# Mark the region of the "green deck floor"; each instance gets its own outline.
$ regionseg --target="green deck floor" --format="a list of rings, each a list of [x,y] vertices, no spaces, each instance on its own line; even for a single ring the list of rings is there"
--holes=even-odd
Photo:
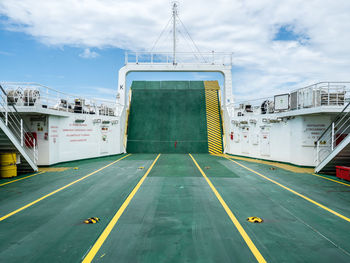
[[[93,262],[257,262],[255,257],[188,154],[162,154],[95,256]],[[205,154],[194,154],[193,156],[267,262],[350,262],[350,223],[318,206],[224,158]],[[81,262],[130,193],[156,158],[157,154],[134,154],[0,221],[0,262]],[[122,157],[115,156],[90,160],[61,164],[65,167],[80,167],[76,170],[70,169],[60,172],[47,172],[0,187],[0,218]],[[281,169],[271,170],[269,165],[238,161],[243,165],[258,172],[346,217],[350,218],[350,187],[307,174],[295,173]],[[88,225],[81,222],[92,215],[102,219],[99,223]],[[259,216],[265,220],[260,224],[249,223],[245,219],[250,216]],[[0,180],[0,184],[10,180]]]

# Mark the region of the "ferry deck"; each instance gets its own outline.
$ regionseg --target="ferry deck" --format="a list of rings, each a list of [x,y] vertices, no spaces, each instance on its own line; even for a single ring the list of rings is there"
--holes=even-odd
[[[116,105],[110,106],[70,97],[63,99],[46,87],[29,84],[8,84],[2,88],[0,125],[2,130],[0,143],[2,151],[14,151],[22,157],[18,167],[21,172],[30,167],[38,171],[0,180],[0,258],[2,262],[236,262],[350,262],[350,183],[331,175],[314,173],[313,167],[335,168],[339,161],[345,165],[350,159],[350,107],[349,90],[344,83],[321,83],[278,97],[281,105],[264,100],[265,107],[243,104],[235,108],[232,92],[231,64],[209,63],[204,64],[142,63],[128,63],[120,70]],[[134,81],[126,92],[126,77],[129,72],[181,71],[185,72],[194,70],[201,72],[221,72],[226,77],[222,88],[217,81]],[[19,85],[24,87],[23,97]],[[297,98],[295,107],[292,98]]]
[[[17,262],[131,262],[196,262],[200,263],[211,262],[350,262],[350,182],[331,175],[340,166],[350,165],[350,82],[321,82],[286,93],[252,101],[236,101],[232,89],[234,80],[232,74],[239,74],[239,67],[233,70],[233,54],[224,52],[200,52],[178,16],[178,2],[172,3],[172,17],[149,52],[126,52],[125,64],[119,71],[115,101],[89,99],[58,92],[48,87],[34,83],[0,82],[0,177],[5,177],[0,180],[0,262]],[[221,85],[216,80],[174,81],[133,81],[131,88],[126,77],[133,72],[173,72],[220,73],[223,79]],[[154,48],[169,25],[172,29],[173,52],[156,54]],[[191,40],[192,52],[177,52],[177,26],[183,25],[184,39]],[[350,166],[346,177],[350,180]]]
[[[114,156],[64,163],[40,169],[37,173],[23,175],[12,179],[3,179],[0,183],[0,220],[1,228],[0,257],[3,262],[196,262],[350,262],[349,214],[350,184],[331,176],[314,174],[313,169],[228,155],[190,154],[123,154]],[[93,224],[84,224],[85,219],[98,216],[99,221]],[[261,224],[247,221],[248,217],[258,217],[262,219]]]

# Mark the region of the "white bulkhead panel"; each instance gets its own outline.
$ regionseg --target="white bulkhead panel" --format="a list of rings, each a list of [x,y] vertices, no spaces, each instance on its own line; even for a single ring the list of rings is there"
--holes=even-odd
[[[251,135],[251,140],[253,145],[258,145],[259,143],[259,134],[255,133]]]
[[[88,158],[92,158],[109,155],[117,154],[121,153],[120,130],[120,124],[117,117],[109,116],[88,115],[78,114],[72,114],[68,117],[55,116],[49,115],[48,118],[48,144],[44,147],[40,147],[43,142],[39,137],[39,152],[47,152],[48,161],[43,156],[39,156],[39,165],[49,165],[61,162],[69,161]]]
[[[262,127],[260,135],[261,140],[260,147],[260,154],[263,156],[270,156],[270,128],[268,127]]]
[[[249,154],[250,150],[249,139],[249,129],[248,127],[244,127],[242,130],[242,153],[244,153]]]

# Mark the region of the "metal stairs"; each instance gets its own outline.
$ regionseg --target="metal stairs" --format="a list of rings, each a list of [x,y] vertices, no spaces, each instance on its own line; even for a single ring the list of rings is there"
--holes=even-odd
[[[350,166],[350,101],[338,115],[335,119],[323,133],[320,137],[317,142],[316,155],[316,163],[315,172],[334,173],[336,169],[336,166]]]
[[[218,92],[219,92],[220,88],[217,81],[205,81],[205,89],[206,111],[207,122],[208,142],[208,149],[210,154],[218,154],[223,152],[222,139],[222,132],[220,112]]]
[[[2,86],[0,84],[0,152],[16,152],[20,157],[20,161],[17,165],[17,170],[21,172],[38,171],[37,162],[37,158],[38,156],[35,138],[32,135],[32,134],[26,126],[21,116],[18,112],[15,107],[11,102]]]

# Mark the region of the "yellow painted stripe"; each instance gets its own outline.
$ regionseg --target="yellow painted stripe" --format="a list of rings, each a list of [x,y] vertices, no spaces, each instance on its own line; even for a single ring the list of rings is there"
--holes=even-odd
[[[149,168],[145,174],[138,183],[129,195],[117,212],[99,237],[91,249],[82,262],[85,263],[91,262],[105,241],[114,227],[132,199],[135,195],[142,184],[150,172],[160,156],[160,154],[158,154],[158,155]]]
[[[228,158],[225,156],[223,157],[250,171],[271,182],[281,187],[302,198],[331,213],[345,220],[346,221],[350,222],[350,218],[347,217],[325,206],[315,201],[310,198],[303,195],[295,191],[290,188],[283,185],[272,179],[268,178],[268,177],[261,174],[241,164],[240,163]]]
[[[221,136],[220,135],[219,133],[214,133],[210,132],[209,134],[210,134],[214,135],[207,139],[210,140],[212,142],[220,141]]]
[[[215,154],[216,153],[222,153],[222,143],[220,119],[220,112],[218,106],[219,101],[218,98],[218,94],[217,90],[207,90],[205,91],[206,101],[206,112],[207,122],[208,144],[208,149],[209,153]]]
[[[239,232],[258,262],[266,262],[265,260],[248,235],[245,231],[244,229],[228,206],[209,179],[200,167],[194,158],[191,154],[189,154],[198,169],[207,182],[210,187],[221,204],[230,218],[233,223]]]
[[[227,157],[231,159],[241,160],[249,162],[260,163],[268,165],[271,165],[282,169],[296,173],[309,174],[311,174],[317,177],[331,181],[340,184],[350,187],[350,184],[342,182],[338,180],[336,180],[320,175],[313,173],[313,168],[303,168],[288,164],[281,163],[257,159],[247,158],[238,156],[224,155]]]
[[[8,214],[0,218],[0,221],[2,221],[11,216],[43,200],[65,189],[83,180],[92,175],[97,173],[106,168],[114,164],[127,157],[131,155],[132,154],[128,154],[128,155],[122,157],[115,161],[114,161],[107,165],[89,174],[62,187],[50,193],[45,195],[26,205],[16,210],[15,210]]]
[[[220,147],[217,145],[211,145],[210,148],[213,149],[220,150]]]
[[[220,141],[221,137],[222,136],[216,135],[214,136],[210,136],[212,137],[208,138],[208,141],[213,142],[220,142],[221,140]]]
[[[213,136],[210,136],[210,138],[208,138],[208,142],[209,141],[213,143],[215,143],[219,141],[220,139],[219,138],[221,137],[219,137],[215,135],[215,136],[211,134],[210,133],[208,134]]]
[[[211,143],[213,146],[217,146],[221,145],[221,142],[217,141],[211,141]]]
[[[345,183],[341,182],[340,181],[325,177],[326,176],[317,175],[319,174],[312,173],[312,175],[325,179],[330,181],[338,183],[343,185],[348,186],[350,187],[350,184]]]
[[[12,180],[8,182],[1,184],[0,185],[1,186],[3,186],[9,184],[25,179],[38,175],[44,173],[44,171],[42,171],[37,173],[36,173],[25,177],[14,180]]]

